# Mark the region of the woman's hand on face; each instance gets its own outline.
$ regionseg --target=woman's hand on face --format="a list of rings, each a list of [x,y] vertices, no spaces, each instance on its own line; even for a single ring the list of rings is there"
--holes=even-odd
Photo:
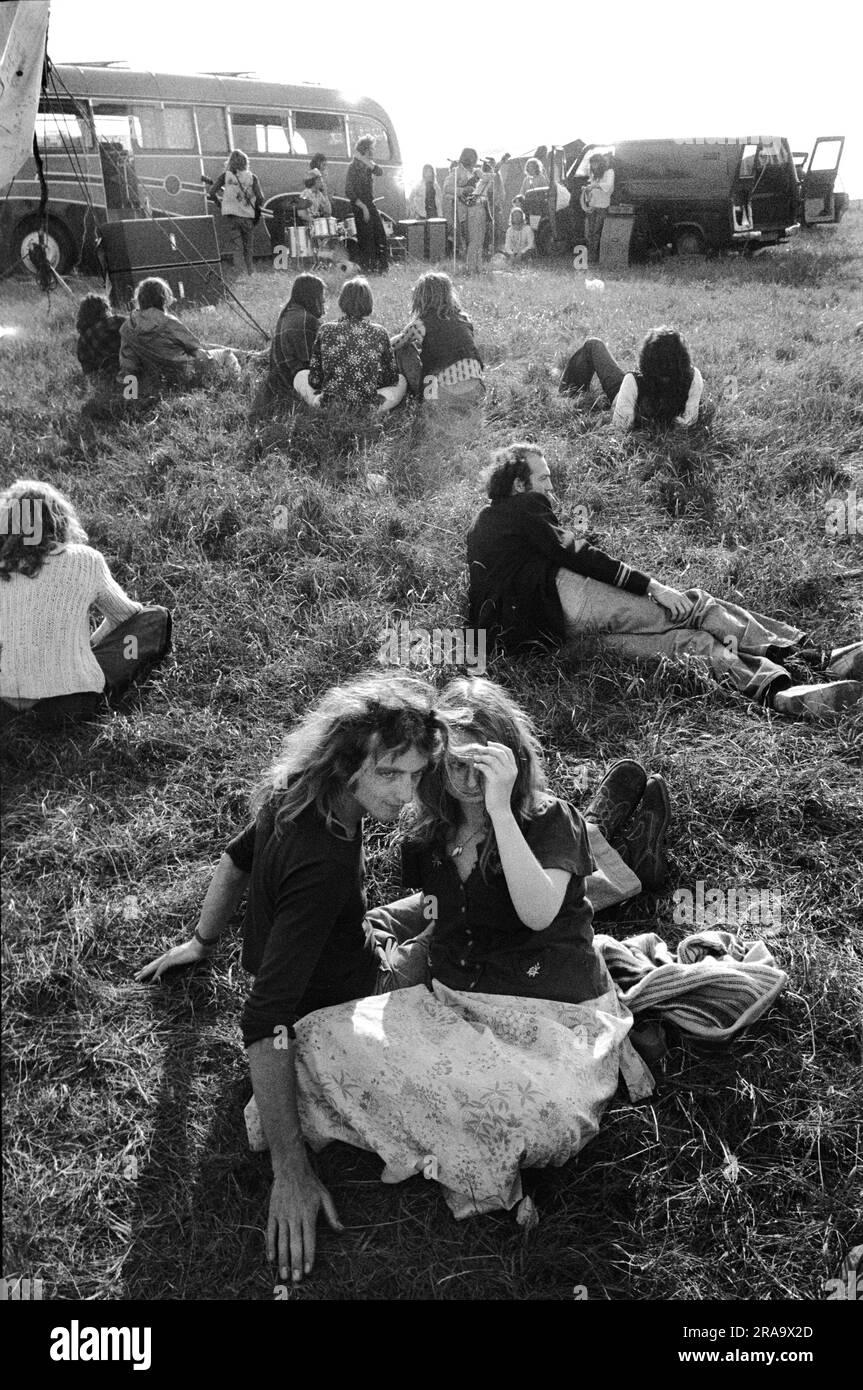
[[[511,794],[518,772],[515,756],[509,747],[501,743],[492,741],[485,745],[470,745],[474,766],[483,778],[486,809],[490,817],[509,811]]]

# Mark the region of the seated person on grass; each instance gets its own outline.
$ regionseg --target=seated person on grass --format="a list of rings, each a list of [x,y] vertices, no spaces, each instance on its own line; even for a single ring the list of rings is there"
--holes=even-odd
[[[119,358],[121,329],[124,322],[123,316],[114,314],[105,294],[90,293],[81,298],[76,321],[77,338],[76,353],[84,375],[103,380],[106,384],[116,377]]]
[[[417,375],[419,392],[425,405],[466,415],[481,405],[485,396],[482,360],[475,341],[473,324],[461,305],[449,276],[445,273],[429,272],[419,277],[412,289],[411,317],[402,332],[392,339],[393,346],[398,352],[412,353],[418,361]]]
[[[104,556],[87,544],[87,537],[71,502],[51,485],[33,480],[17,480],[0,495],[0,723],[7,723],[18,714],[32,709],[41,723],[96,713],[105,695],[143,677],[170,650],[171,616],[165,607],[146,607],[128,597],[112,577]],[[96,609],[104,620],[91,636],[89,614]]]
[[[470,622],[507,650],[554,648],[579,635],[596,635],[604,646],[639,660],[689,653],[705,657],[715,678],[732,683],[739,693],[785,714],[819,715],[857,703],[863,695],[863,641],[830,653],[815,650],[804,632],[691,587],[684,593],[610,556],[561,527],[552,508],[553,489],[549,467],[538,443],[517,443],[495,452],[485,478],[489,500],[469,531],[467,547],[470,582]],[[784,663],[794,659],[825,673],[829,679],[817,684],[796,686]]]
[[[613,409],[612,423],[615,429],[625,432],[637,426],[688,427],[697,422],[704,381],[698,369],[693,367],[687,345],[679,333],[667,325],[650,330],[639,348],[639,364],[636,372],[625,372],[612,356],[606,344],[597,338],[589,338],[569,358],[559,386],[560,395],[575,396],[587,389],[595,374]]]
[[[345,282],[337,300],[342,315],[339,322],[321,325],[313,348],[307,384],[315,397],[314,403],[325,407],[335,403],[352,410],[367,410],[374,407],[377,415],[386,414],[403,400],[407,390],[407,379],[399,373],[387,330],[381,325],[369,321],[374,307],[372,292],[365,277],[357,277]]]
[[[150,395],[163,384],[199,386],[222,374],[237,380],[241,372],[234,350],[222,347],[208,348],[169,310],[174,302],[173,292],[167,282],[159,277],[148,277],[135,288],[132,311],[120,329],[119,381],[124,384],[129,376],[137,378],[139,395]]]
[[[292,408],[301,400],[314,405],[317,398],[307,383],[313,347],[323,318],[326,287],[317,275],[301,274],[294,280],[288,301],[279,315],[269,352],[268,374],[259,391],[254,408],[256,412],[281,405]]]
[[[509,265],[516,266],[521,264],[532,257],[535,249],[535,236],[533,230],[526,221],[523,210],[519,207],[514,206],[511,211],[504,246],[504,254]]]

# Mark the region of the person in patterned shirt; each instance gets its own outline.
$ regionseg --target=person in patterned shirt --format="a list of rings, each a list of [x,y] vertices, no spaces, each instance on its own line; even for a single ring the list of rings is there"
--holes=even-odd
[[[112,313],[106,296],[98,293],[89,293],[82,298],[79,307],[76,322],[78,336],[76,349],[79,362],[85,376],[115,374],[118,366],[120,343],[120,330],[124,320],[123,316]]]
[[[389,335],[383,326],[369,321],[373,308],[373,298],[367,279],[355,276],[344,284],[337,301],[343,316],[338,322],[321,326],[313,348],[308,378],[311,389],[319,395],[318,403],[323,406],[338,403],[350,409],[363,410],[374,407],[379,415],[387,413],[403,399],[407,388],[406,378],[399,373]]]

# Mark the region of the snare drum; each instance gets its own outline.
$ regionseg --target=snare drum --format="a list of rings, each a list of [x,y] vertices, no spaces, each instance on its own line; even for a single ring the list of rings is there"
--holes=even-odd
[[[344,232],[347,239],[356,240],[357,234],[357,229],[356,218],[352,215],[348,215],[344,221]]]
[[[288,227],[289,248],[290,256],[296,260],[311,255],[309,232],[305,227],[292,227]]]

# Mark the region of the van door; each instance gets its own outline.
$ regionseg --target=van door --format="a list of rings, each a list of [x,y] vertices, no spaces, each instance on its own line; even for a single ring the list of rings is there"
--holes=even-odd
[[[744,146],[741,160],[740,177],[749,181],[749,201],[754,229],[761,231],[759,244],[763,245],[785,239],[786,230],[798,224],[798,180],[790,148],[785,139],[764,137]]]
[[[835,221],[834,188],[844,146],[844,137],[818,137],[808,161],[803,179],[802,195],[803,221],[808,225]]]

